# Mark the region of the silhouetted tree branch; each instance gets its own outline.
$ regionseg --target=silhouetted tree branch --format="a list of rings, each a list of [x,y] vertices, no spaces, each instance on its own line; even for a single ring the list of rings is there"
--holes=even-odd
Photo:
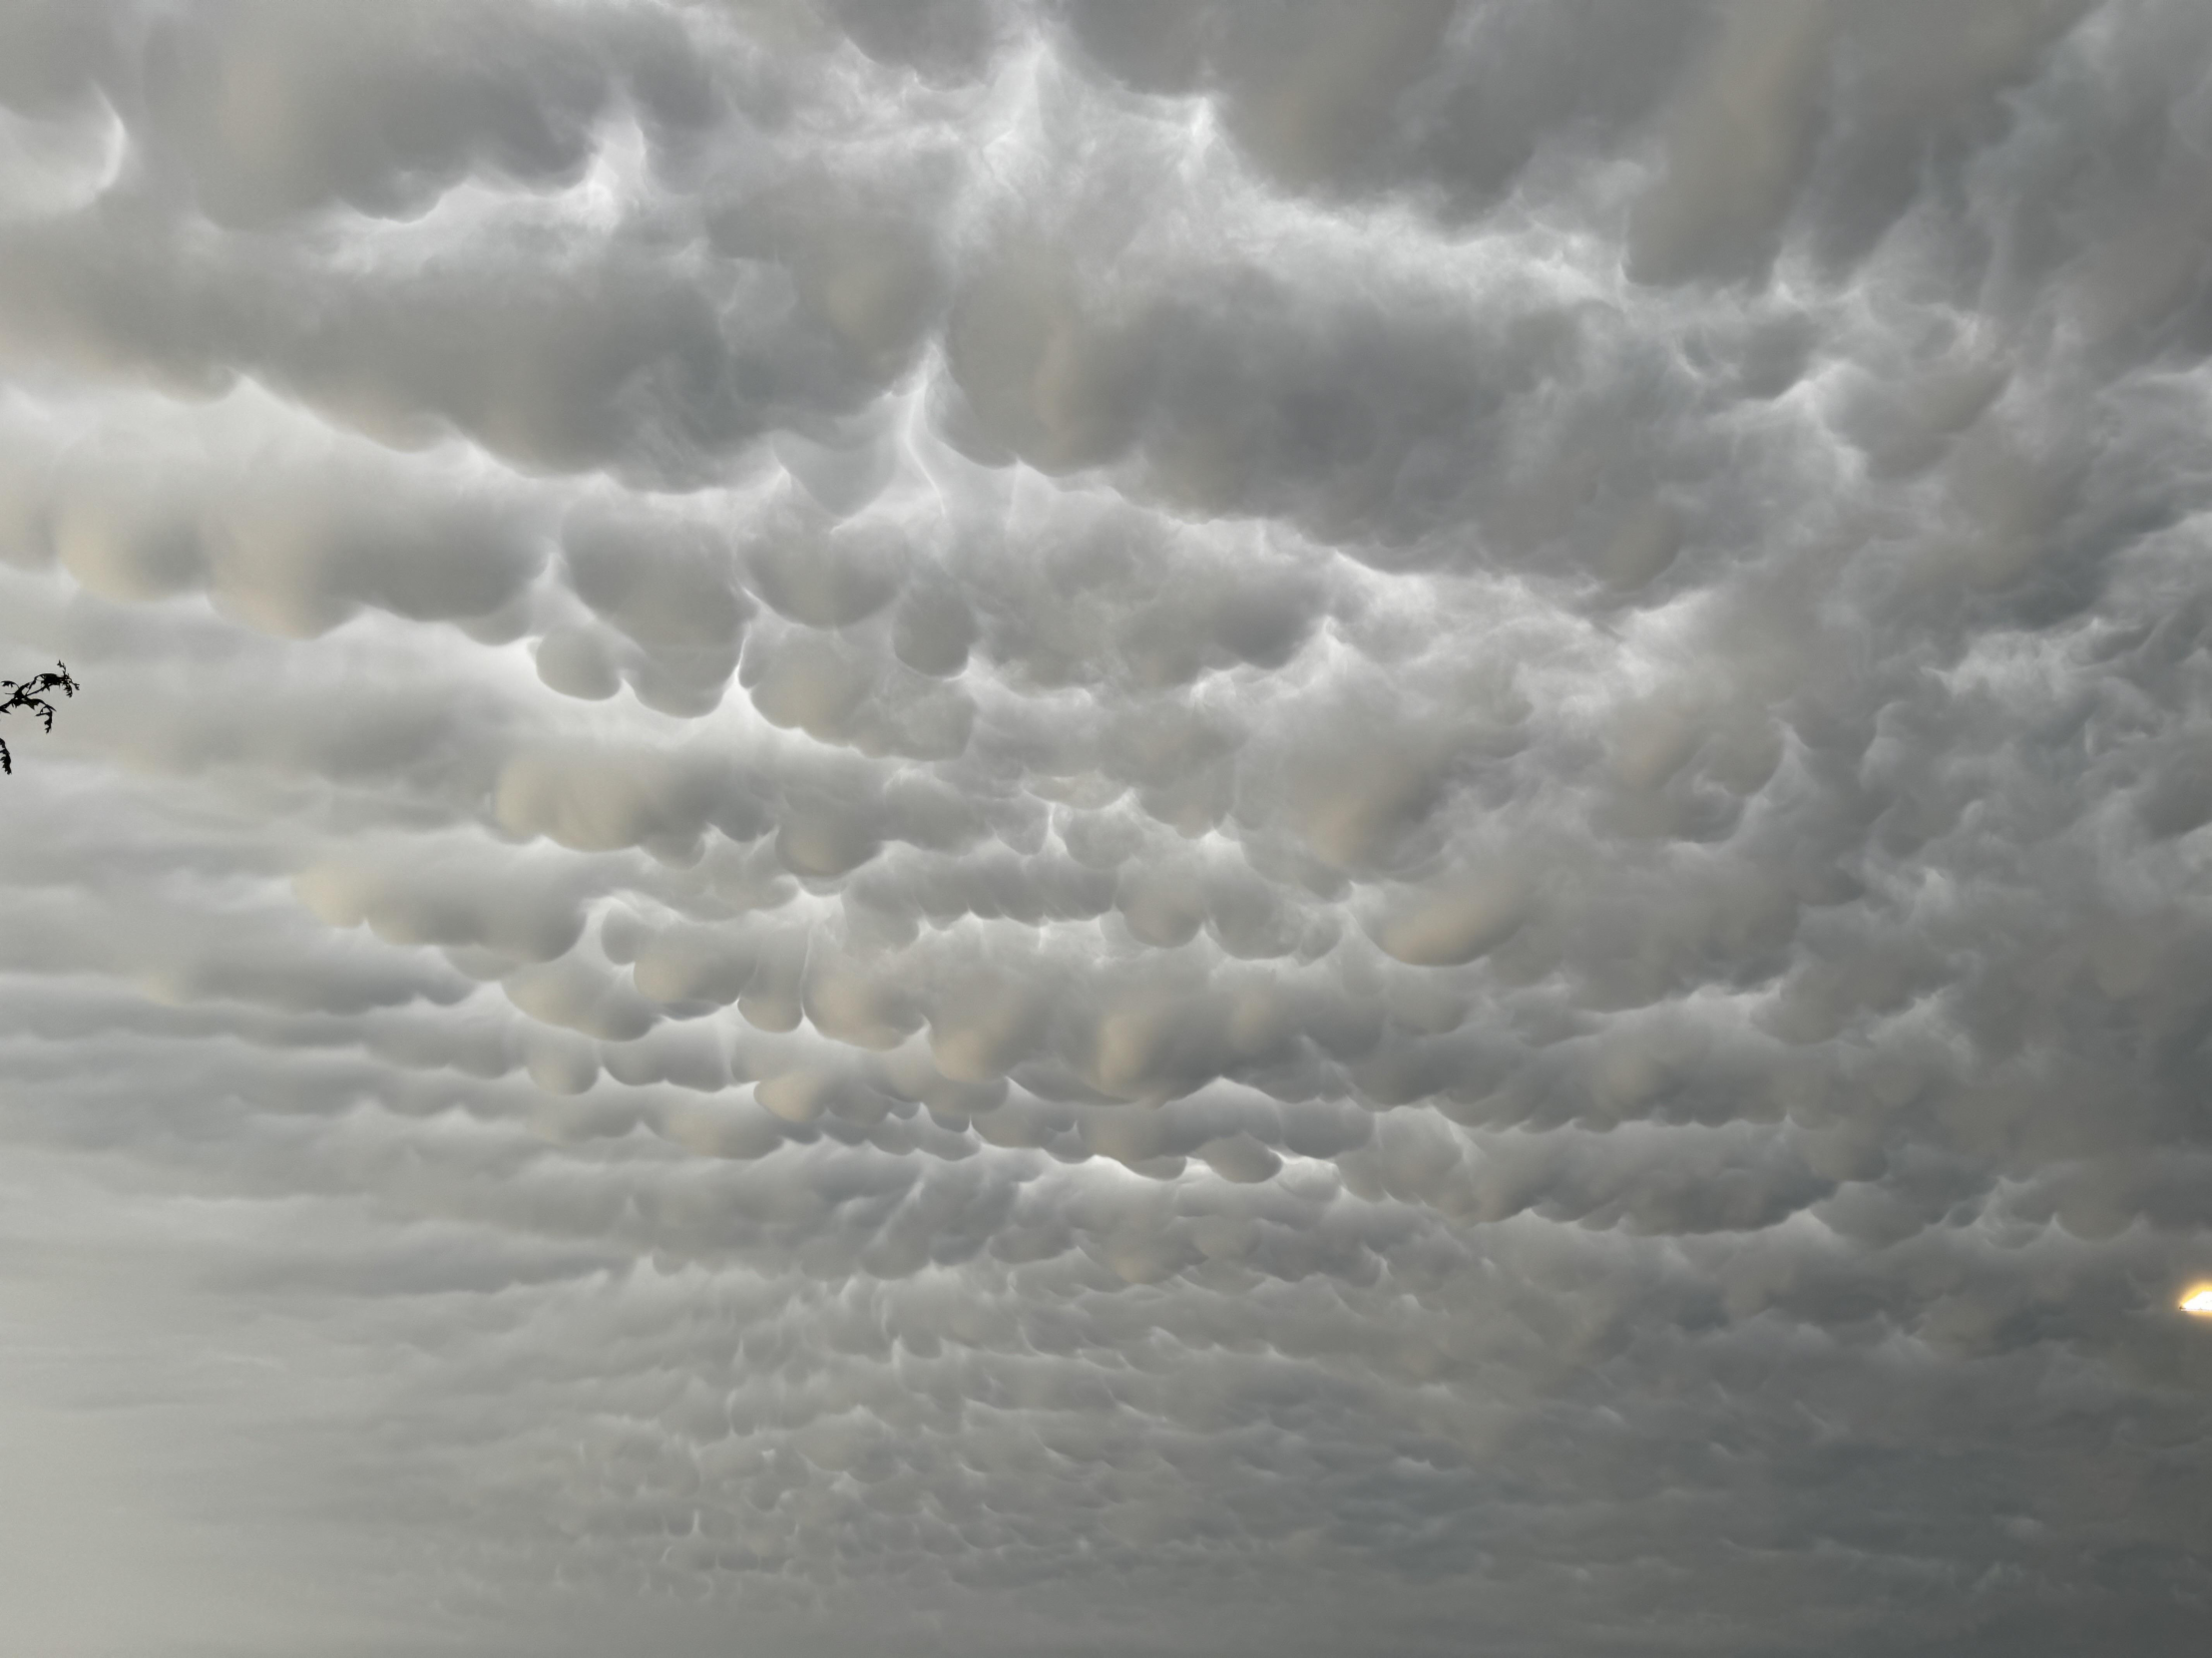
[[[7,693],[5,700],[0,702],[0,715],[28,709],[40,717],[45,730],[50,733],[56,709],[45,693],[57,690],[73,697],[78,686],[64,665],[58,662],[56,671],[43,672],[25,681],[0,680],[0,690]],[[0,740],[0,773],[12,774],[12,758],[4,740]]]

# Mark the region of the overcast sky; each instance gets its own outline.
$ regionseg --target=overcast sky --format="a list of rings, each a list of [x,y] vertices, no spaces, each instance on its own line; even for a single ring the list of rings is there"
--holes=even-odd
[[[75,673],[50,735],[15,714],[0,799],[0,1649],[55,1658],[869,1658],[2198,1654],[2212,1644],[2212,1326],[2175,1311],[2212,1249],[2212,6],[2185,0],[0,0],[0,674]]]

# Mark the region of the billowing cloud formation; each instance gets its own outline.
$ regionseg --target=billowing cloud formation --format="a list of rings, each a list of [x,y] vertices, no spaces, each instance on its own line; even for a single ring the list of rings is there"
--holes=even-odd
[[[0,800],[0,1455],[20,1463],[9,1642],[42,1651],[851,1652],[2195,1653],[2212,1621],[2212,1331],[2173,1308],[2212,1257],[2212,669],[2210,665],[2212,16],[2188,0],[1469,1],[850,0],[390,4],[5,0],[0,6],[0,630],[11,675],[65,659],[84,686]]]

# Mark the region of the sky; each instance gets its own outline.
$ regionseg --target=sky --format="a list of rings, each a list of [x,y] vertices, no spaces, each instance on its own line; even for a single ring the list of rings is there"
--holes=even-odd
[[[50,734],[16,713],[0,796],[0,1649],[63,1658],[1148,1658],[2196,1655],[2212,1629],[2212,1324],[2179,1310],[2212,1252],[2212,7],[2157,0],[0,0],[0,674],[73,673]]]

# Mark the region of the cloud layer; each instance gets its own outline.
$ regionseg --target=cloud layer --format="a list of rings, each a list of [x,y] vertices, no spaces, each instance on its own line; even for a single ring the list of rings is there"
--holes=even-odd
[[[21,1519],[17,1638],[47,1651],[705,1652],[1234,1652],[2185,1653],[2212,1619],[2212,1334],[2171,1307],[2212,1261],[2212,18],[2185,0],[1351,3],[927,0],[378,4],[0,2],[0,637],[11,676],[66,659],[85,691],[16,747],[0,821],[0,1443],[52,1518]]]

